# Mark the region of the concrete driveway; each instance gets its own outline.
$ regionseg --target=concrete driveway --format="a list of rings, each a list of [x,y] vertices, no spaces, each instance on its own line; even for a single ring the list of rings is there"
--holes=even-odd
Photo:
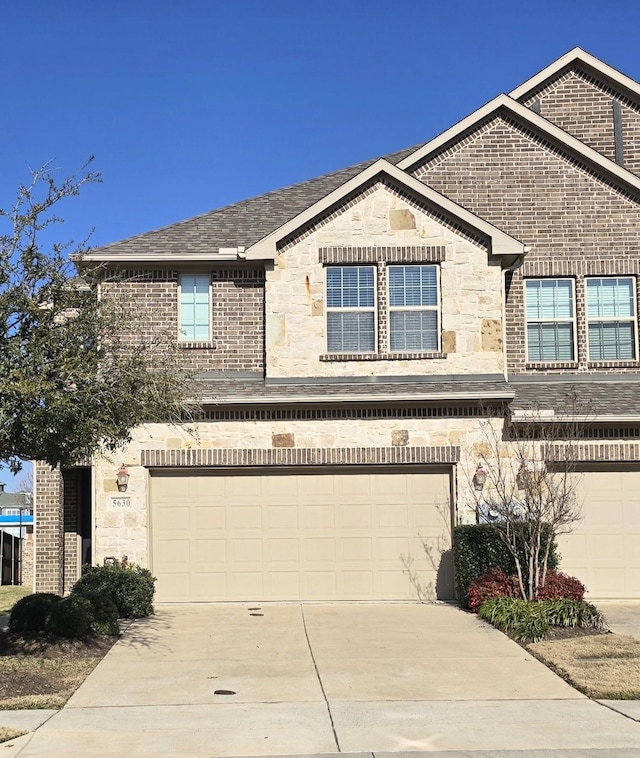
[[[350,752],[471,750],[600,749],[613,756],[612,749],[640,749],[640,724],[581,696],[515,644],[471,615],[447,605],[394,604],[292,605],[183,605],[159,607],[154,618],[134,623],[61,712],[38,730],[19,755],[58,758],[81,754],[142,758],[271,755]]]

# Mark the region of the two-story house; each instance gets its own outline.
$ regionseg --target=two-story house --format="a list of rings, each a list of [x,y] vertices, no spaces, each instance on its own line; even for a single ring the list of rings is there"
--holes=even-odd
[[[99,457],[62,473],[36,466],[36,587],[66,592],[78,577],[81,563],[123,556],[152,568],[160,601],[271,600],[376,600],[416,598],[418,584],[426,596],[453,598],[452,525],[477,519],[469,480],[486,445],[481,426],[487,418],[522,425],[532,423],[534,409],[550,418],[566,416],[572,397],[588,408],[578,450],[584,518],[560,545],[564,570],[583,579],[594,598],[640,596],[640,375],[637,283],[640,265],[640,85],[577,48],[510,93],[503,94],[426,144],[255,198],[92,251],[86,259],[110,266],[139,308],[138,334],[172,329],[185,365],[198,373],[197,391],[203,414],[195,431],[153,423],[134,430],[132,443],[118,458]]]

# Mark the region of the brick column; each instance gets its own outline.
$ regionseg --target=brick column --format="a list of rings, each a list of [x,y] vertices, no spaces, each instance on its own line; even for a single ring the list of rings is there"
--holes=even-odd
[[[35,525],[34,529],[35,549],[35,589],[39,592],[52,592],[62,594],[63,588],[64,535],[63,512],[63,481],[59,469],[51,469],[49,465],[38,460],[34,465],[34,505]]]

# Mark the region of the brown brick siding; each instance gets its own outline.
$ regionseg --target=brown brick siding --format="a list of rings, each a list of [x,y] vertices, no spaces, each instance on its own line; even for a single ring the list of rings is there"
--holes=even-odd
[[[612,160],[615,158],[612,96],[596,87],[576,70],[571,70],[559,78],[547,84],[545,88],[523,101],[525,105],[530,106],[537,100],[540,105],[540,115],[547,119]]]
[[[612,160],[615,156],[613,116],[613,100],[619,102],[621,107],[624,165],[627,169],[640,175],[640,102],[631,99],[588,73],[573,67],[522,100],[523,104],[531,107],[535,102],[539,103],[541,115]]]
[[[35,591],[63,593],[63,562],[64,556],[62,492],[62,479],[59,470],[52,470],[46,463],[36,462],[34,466],[34,502],[35,524]]]
[[[383,262],[392,263],[439,263],[445,260],[446,252],[445,246],[400,246],[366,247],[319,247],[319,262],[327,264],[350,264]]]
[[[634,443],[617,442],[616,443],[586,444],[570,445],[569,450],[569,460],[577,462],[640,462],[640,444]],[[562,445],[555,445],[548,448],[547,455],[547,461],[562,461],[566,459],[566,448]]]
[[[230,266],[212,271],[212,331],[213,339],[211,343],[180,343],[179,362],[182,367],[189,371],[238,370],[264,371],[264,272],[260,269],[237,266]],[[177,343],[178,327],[178,290],[179,272],[170,270],[151,271],[137,270],[119,273],[117,283],[103,286],[106,292],[109,286],[116,286],[131,305],[136,315],[129,340],[125,339],[126,343],[133,345],[139,340],[149,343],[163,334]]]
[[[510,281],[507,300],[507,355],[509,370],[513,373],[527,373],[523,289],[523,275],[575,275],[578,325],[578,364],[548,368],[554,372],[592,369],[597,366],[587,364],[582,275],[590,273],[637,274],[640,207],[636,201],[595,177],[591,172],[510,119],[496,116],[467,137],[461,145],[451,147],[415,170],[417,177],[463,206],[532,247],[523,269],[515,271]],[[640,364],[603,366],[602,371],[637,371]]]

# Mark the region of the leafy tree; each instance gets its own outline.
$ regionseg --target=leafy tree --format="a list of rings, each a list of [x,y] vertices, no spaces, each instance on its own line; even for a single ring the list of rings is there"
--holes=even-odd
[[[19,471],[21,458],[43,460],[53,466],[68,466],[100,448],[113,451],[130,439],[130,429],[143,422],[181,420],[190,409],[185,399],[186,377],[179,369],[172,343],[165,334],[158,334],[152,341],[131,343],[131,326],[135,321],[135,304],[118,297],[114,287],[110,297],[99,297],[100,283],[106,277],[103,269],[83,267],[81,279],[70,259],[80,260],[88,248],[86,244],[50,242],[55,226],[63,221],[57,214],[60,203],[79,194],[83,186],[100,181],[100,175],[90,169],[90,161],[79,173],[59,181],[51,162],[32,173],[30,184],[20,184],[12,207],[0,210],[0,459]]]
[[[469,478],[480,518],[490,524],[511,554],[515,563],[519,590],[524,600],[535,600],[546,583],[551,547],[560,535],[570,532],[581,517],[581,504],[578,499],[577,488],[580,477],[576,469],[577,443],[582,430],[574,420],[578,416],[573,410],[561,417],[549,419],[542,413],[533,410],[522,425],[487,417],[482,423],[485,440],[479,447],[482,451],[477,469]]]

